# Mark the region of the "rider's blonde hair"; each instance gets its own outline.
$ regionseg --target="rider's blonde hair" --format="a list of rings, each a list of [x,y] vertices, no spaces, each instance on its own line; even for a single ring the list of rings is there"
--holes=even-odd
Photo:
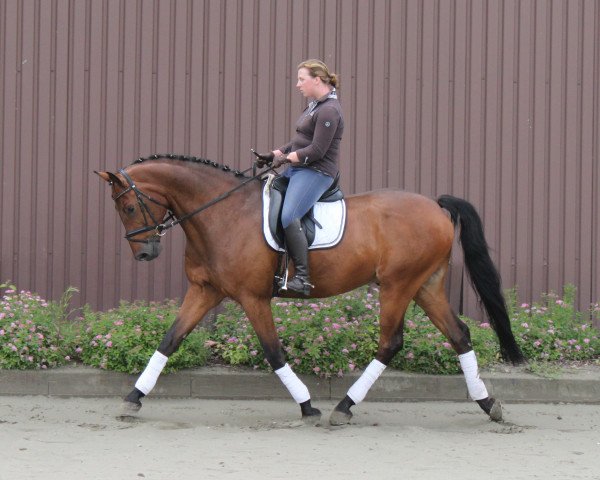
[[[325,63],[319,60],[315,59],[310,59],[302,62],[298,65],[297,69],[306,68],[312,77],[319,77],[324,83],[332,86],[339,89],[339,76],[334,73],[330,73],[328,68]]]

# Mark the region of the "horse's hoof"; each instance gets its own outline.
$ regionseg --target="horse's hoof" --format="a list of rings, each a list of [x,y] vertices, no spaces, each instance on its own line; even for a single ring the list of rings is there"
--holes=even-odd
[[[302,422],[306,425],[313,426],[317,426],[321,425],[321,415],[320,413],[317,415],[308,415],[302,416]]]
[[[349,424],[351,419],[353,415],[350,411],[345,412],[343,411],[335,410],[330,414],[329,422],[331,426],[340,426],[344,425]]]
[[[490,410],[489,415],[490,419],[495,422],[501,422],[503,418],[502,407],[501,403],[499,400],[495,400]]]
[[[123,415],[130,415],[138,413],[139,411],[142,407],[142,403],[138,401],[139,402],[134,402],[126,401],[126,400],[122,402],[121,409]]]
[[[309,405],[304,405],[302,408],[302,420],[304,424],[309,425],[319,425],[321,418],[322,414],[320,410]]]

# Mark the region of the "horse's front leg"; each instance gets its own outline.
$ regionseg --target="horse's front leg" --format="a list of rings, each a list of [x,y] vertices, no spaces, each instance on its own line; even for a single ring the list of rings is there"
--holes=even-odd
[[[192,285],[188,290],[174,323],[167,332],[159,346],[149,361],[144,371],[137,380],[135,387],[124,400],[126,410],[136,412],[142,407],[141,398],[149,394],[154,387],[159,376],[167,362],[168,358],[178,349],[181,343],[210,309],[216,307],[223,298],[223,295],[214,290],[210,285]]]
[[[285,355],[274,325],[270,303],[270,299],[259,299],[253,298],[241,303],[258,337],[267,360],[293,398],[300,405],[302,418],[306,423],[317,424],[321,417],[321,411],[311,406],[310,394],[306,385],[302,382],[285,361]]]

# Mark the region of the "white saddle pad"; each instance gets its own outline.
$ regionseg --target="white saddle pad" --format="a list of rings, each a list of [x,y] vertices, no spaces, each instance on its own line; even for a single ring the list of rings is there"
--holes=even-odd
[[[314,207],[314,216],[316,220],[322,227],[315,225],[315,238],[312,245],[308,246],[310,250],[317,249],[331,248],[339,243],[343,236],[346,218],[346,209],[345,200],[343,199],[333,202],[317,202]],[[270,173],[263,189],[263,231],[265,239],[270,247],[277,251],[283,252],[286,250],[279,246],[272,234],[269,227],[268,215],[270,204],[270,196],[271,186],[275,176]]]

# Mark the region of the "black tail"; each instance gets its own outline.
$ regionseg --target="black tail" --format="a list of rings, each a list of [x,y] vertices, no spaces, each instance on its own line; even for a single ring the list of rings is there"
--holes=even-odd
[[[455,225],[460,221],[460,240],[464,253],[465,262],[470,280],[482,303],[490,319],[491,324],[499,339],[501,354],[504,359],[516,364],[526,361],[516,342],[512,332],[504,298],[501,289],[501,281],[499,273],[489,255],[489,249],[484,234],[482,222],[475,208],[468,201],[448,195],[442,195],[437,199],[438,204],[450,213],[452,221]]]

